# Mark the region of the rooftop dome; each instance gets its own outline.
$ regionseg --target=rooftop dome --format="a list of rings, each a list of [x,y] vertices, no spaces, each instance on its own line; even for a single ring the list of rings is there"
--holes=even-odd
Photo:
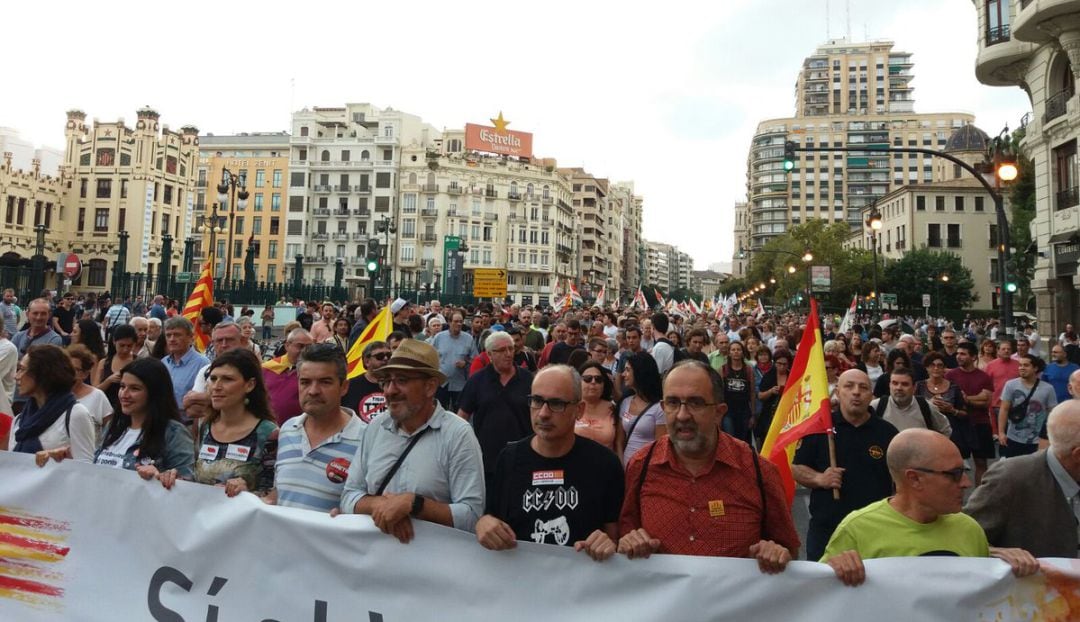
[[[989,138],[985,132],[971,124],[966,124],[952,133],[947,142],[943,150],[946,152],[985,152],[988,146]]]

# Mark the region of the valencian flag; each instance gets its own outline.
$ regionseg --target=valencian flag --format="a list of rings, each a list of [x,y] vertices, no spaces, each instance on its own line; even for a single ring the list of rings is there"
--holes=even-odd
[[[213,306],[214,301],[213,294],[213,254],[211,253],[203,268],[199,278],[183,309],[182,315],[193,323],[194,329],[194,345],[199,352],[204,352],[209,344],[210,336],[205,334],[202,330],[200,320],[202,309]]]
[[[604,309],[605,305],[606,284],[601,289],[594,302],[593,307]]]
[[[347,357],[347,378],[352,379],[364,374],[365,370],[362,360],[362,353],[369,343],[376,341],[385,341],[393,329],[392,323],[391,306],[388,302],[371,322],[366,326],[359,337],[349,350]]]
[[[796,442],[805,436],[812,434],[831,432],[831,410],[816,301],[811,298],[811,311],[790,372],[761,452],[762,456],[776,465],[780,473],[790,506],[793,501],[795,484],[791,472],[791,465],[796,448]]]

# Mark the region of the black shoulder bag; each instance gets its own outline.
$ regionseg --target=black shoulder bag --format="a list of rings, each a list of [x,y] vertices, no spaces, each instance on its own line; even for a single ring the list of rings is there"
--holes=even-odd
[[[1036,377],[1036,382],[1028,393],[1023,403],[1014,405],[1011,405],[1007,414],[1008,420],[1013,423],[1020,423],[1026,418],[1027,414],[1028,403],[1039,384],[1040,380]]]
[[[384,477],[374,494],[378,496],[382,495],[389,482],[399,469],[405,459],[414,447],[418,441],[431,427],[427,427],[415,434],[410,440],[401,454]]]

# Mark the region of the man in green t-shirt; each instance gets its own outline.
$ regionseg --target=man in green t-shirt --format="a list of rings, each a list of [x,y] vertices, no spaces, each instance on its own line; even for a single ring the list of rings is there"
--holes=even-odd
[[[931,430],[914,428],[900,432],[890,444],[886,459],[890,474],[895,484],[897,494],[851,513],[842,521],[832,536],[820,561],[829,564],[843,583],[853,586],[865,581],[865,569],[861,559],[919,556],[995,557],[1009,563],[1015,576],[1026,576],[1039,571],[1039,562],[1029,553],[1021,549],[989,547],[985,533],[975,520],[961,513],[964,491],[971,486],[961,455],[949,438]]]

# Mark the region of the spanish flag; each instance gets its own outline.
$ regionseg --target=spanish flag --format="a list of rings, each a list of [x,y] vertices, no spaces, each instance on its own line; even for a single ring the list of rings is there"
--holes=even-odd
[[[213,256],[212,252],[204,266],[197,282],[183,309],[182,315],[194,324],[194,344],[199,353],[204,352],[209,344],[210,336],[203,332],[199,321],[202,309],[213,305],[214,301],[213,294]]]
[[[831,409],[816,300],[811,299],[811,311],[797,351],[787,383],[782,394],[761,452],[762,456],[776,465],[780,473],[790,506],[794,497],[795,484],[791,471],[791,466],[798,440],[810,434],[832,433]]]
[[[393,329],[393,320],[390,308],[390,304],[386,304],[373,320],[366,326],[359,337],[349,350],[347,357],[347,378],[352,379],[364,374],[365,370],[362,360],[362,354],[367,345],[374,341],[385,341]]]

